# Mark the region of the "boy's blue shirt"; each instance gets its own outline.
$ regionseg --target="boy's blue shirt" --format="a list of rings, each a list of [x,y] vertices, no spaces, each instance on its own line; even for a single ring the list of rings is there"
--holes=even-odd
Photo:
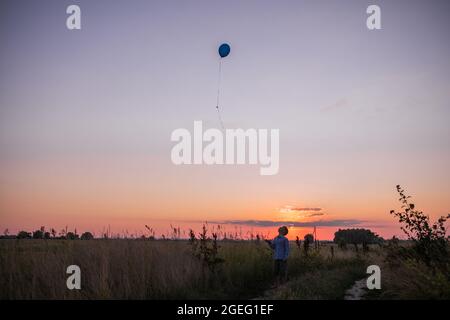
[[[285,260],[288,258],[289,252],[289,242],[287,238],[279,235],[279,236],[275,237],[272,242],[272,248],[274,249],[274,253],[273,258],[276,260]]]

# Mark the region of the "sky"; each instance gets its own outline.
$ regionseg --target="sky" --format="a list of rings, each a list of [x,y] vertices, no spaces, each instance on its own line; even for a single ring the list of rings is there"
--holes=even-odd
[[[433,219],[450,212],[450,58],[449,30],[450,1],[349,1],[268,1],[262,0],[232,1],[104,1],[41,1],[5,0],[0,3],[0,230],[33,230],[42,226],[103,232],[107,227],[118,233],[141,234],[146,224],[155,228],[159,234],[168,232],[171,224],[187,229],[207,221],[211,224],[222,224],[231,232],[275,234],[277,226],[291,224],[290,237],[302,236],[317,225],[319,238],[330,239],[338,228],[368,227],[385,237],[402,234],[396,221],[388,212],[400,207],[395,187],[398,183],[412,196],[413,202]],[[231,45],[231,54],[222,60],[221,95],[220,101],[223,123],[226,128],[280,129],[280,169],[276,176],[260,176],[258,165],[173,165],[170,156],[172,147],[171,134],[177,128],[193,129],[193,122],[200,119],[207,128],[220,128],[216,107],[217,82],[219,57],[216,49],[224,41]],[[81,7],[81,30],[67,30],[66,7],[75,3]],[[371,4],[380,5],[382,30],[368,30],[366,8]]]

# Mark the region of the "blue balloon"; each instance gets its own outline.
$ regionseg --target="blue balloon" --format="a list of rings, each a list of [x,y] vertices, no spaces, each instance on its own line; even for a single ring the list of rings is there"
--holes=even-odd
[[[231,50],[229,45],[226,43],[222,44],[221,44],[218,50],[218,52],[221,58],[223,58],[229,55],[230,51]]]

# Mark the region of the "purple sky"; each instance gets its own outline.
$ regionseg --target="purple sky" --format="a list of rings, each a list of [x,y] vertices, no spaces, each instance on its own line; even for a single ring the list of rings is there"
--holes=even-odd
[[[16,227],[31,217],[34,223],[63,223],[66,219],[74,224],[96,214],[100,225],[110,217],[135,219],[138,226],[144,219],[293,219],[280,214],[278,209],[286,205],[324,207],[330,219],[389,220],[388,210],[396,207],[395,184],[402,184],[413,194],[423,209],[433,215],[448,213],[450,205],[450,125],[450,41],[450,1],[210,1],[1,1],[0,5],[0,182],[0,227]],[[221,106],[224,125],[230,128],[280,128],[280,173],[273,177],[260,177],[256,167],[175,167],[170,161],[170,133],[181,126],[192,130],[193,120],[203,120],[206,126],[219,128],[215,105],[217,82],[217,46],[223,42],[231,43],[231,54],[223,62]],[[82,9],[82,31],[67,31],[65,8],[77,3]],[[371,31],[366,28],[366,9],[369,4],[378,4],[382,11],[382,30]]]

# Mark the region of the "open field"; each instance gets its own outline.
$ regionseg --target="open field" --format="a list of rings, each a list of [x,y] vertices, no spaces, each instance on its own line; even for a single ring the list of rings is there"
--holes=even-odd
[[[215,298],[219,299],[232,298],[245,299],[262,297],[272,283],[272,267],[271,250],[264,242],[248,241],[219,241],[218,255],[223,261],[212,270],[193,254],[188,241],[181,240],[173,241],[110,240],[4,240],[0,241],[0,298],[7,299],[171,299]],[[306,257],[291,243],[292,252],[289,262],[289,271],[290,279],[306,279],[299,291],[274,292],[275,298],[313,299],[322,298],[342,298],[345,290],[356,280],[364,277],[365,267],[364,257],[357,255],[351,249],[345,252],[337,250],[334,259],[331,259],[330,249],[326,246]],[[68,290],[66,286],[66,267],[72,264],[80,266],[82,273],[82,290]],[[327,290],[331,277],[333,285]],[[325,273],[331,275],[324,278]]]
[[[289,276],[288,282],[273,289],[271,249],[262,241],[218,241],[217,258],[221,261],[214,266],[206,264],[194,254],[191,244],[186,240],[128,240],[124,239],[72,240],[0,240],[0,298],[7,299],[207,299],[343,299],[345,292],[355,281],[365,278],[367,266],[374,263],[380,265],[383,271],[382,290],[368,294],[371,299],[413,297],[419,298],[414,278],[393,276],[385,264],[385,248],[377,245],[371,246],[369,252],[355,251],[354,247],[343,250],[332,244],[323,244],[317,249],[312,248],[306,257],[304,250],[292,243],[288,266]],[[73,264],[81,267],[81,290],[68,290],[66,286],[66,267]],[[399,293],[406,279],[411,291]],[[445,292],[446,279],[436,278]],[[443,297],[442,293],[436,292],[434,298]],[[425,286],[423,294],[428,294],[425,281]],[[421,280],[419,275],[415,274],[415,279]],[[393,283],[391,279],[396,279],[399,283]],[[330,254],[333,246],[334,257]]]

